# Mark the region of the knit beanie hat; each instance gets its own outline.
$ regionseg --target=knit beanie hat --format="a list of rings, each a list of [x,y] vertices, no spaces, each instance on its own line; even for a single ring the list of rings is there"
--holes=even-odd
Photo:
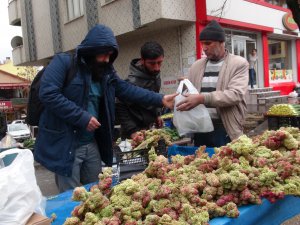
[[[199,36],[200,41],[208,40],[213,41],[219,41],[224,42],[225,40],[225,32],[224,30],[217,21],[213,20],[202,30],[202,31],[200,34],[200,38]]]

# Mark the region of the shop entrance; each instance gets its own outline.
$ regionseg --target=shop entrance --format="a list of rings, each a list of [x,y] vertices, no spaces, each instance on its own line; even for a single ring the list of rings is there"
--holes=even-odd
[[[251,53],[253,49],[256,49],[256,40],[250,38],[246,36],[242,36],[234,35],[232,38],[232,52],[234,55],[238,55],[248,59],[249,54]]]
[[[232,52],[234,55],[238,55],[242,57],[243,57],[249,61],[249,56],[254,48],[255,50],[256,48],[256,40],[251,38],[247,36],[233,35],[232,38]],[[257,62],[254,69],[255,69],[256,72],[255,75],[255,85],[253,86],[257,87],[257,83],[258,79],[257,72],[258,71],[257,66]]]

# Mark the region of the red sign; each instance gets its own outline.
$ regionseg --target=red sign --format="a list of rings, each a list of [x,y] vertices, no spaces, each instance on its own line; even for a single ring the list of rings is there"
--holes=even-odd
[[[10,101],[0,101],[0,109],[11,109],[12,107],[12,102]]]
[[[177,78],[173,76],[167,76],[169,77],[164,77],[162,80],[162,88],[170,89],[178,87],[177,86]]]
[[[283,17],[282,21],[284,26],[287,30],[293,31],[297,29],[298,29],[298,25],[296,24],[294,20],[291,12],[287,13],[283,16]]]

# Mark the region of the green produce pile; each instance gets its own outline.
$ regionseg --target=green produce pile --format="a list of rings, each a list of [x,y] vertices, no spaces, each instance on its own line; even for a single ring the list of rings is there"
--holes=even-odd
[[[142,130],[138,132],[137,132],[134,138],[130,141],[132,146],[133,150],[150,149],[152,147],[157,147],[158,143],[159,140],[164,139],[166,144],[166,145],[170,145],[172,141],[175,141],[180,139],[180,137],[176,130],[169,128],[163,128],[161,129]]]
[[[104,170],[99,176],[100,182],[88,191],[82,187],[76,188],[73,193],[73,200],[82,202],[75,207],[70,218],[65,221],[64,225],[196,225],[208,224],[209,220],[215,217],[225,216],[230,217],[239,217],[238,206],[249,204],[262,204],[262,198],[266,198],[271,202],[281,199],[286,195],[300,196],[300,133],[299,128],[280,128],[276,131],[267,131],[262,135],[251,139],[244,135],[225,146],[215,149],[215,153],[211,158],[204,151],[206,147],[200,147],[195,155],[185,156],[173,156],[171,165],[166,157],[156,155],[154,149],[151,150],[149,166],[144,172],[122,182],[118,186],[112,187],[111,169]]]
[[[166,132],[166,133],[170,135],[171,139],[171,141],[176,141],[180,139],[180,137],[176,129],[172,129],[168,127],[166,127],[162,129]]]
[[[29,149],[33,149],[34,148],[35,140],[33,139],[28,139],[23,142],[23,147]]]
[[[161,119],[165,120],[168,119],[172,119],[174,115],[173,113],[168,113],[163,115],[162,114]]]
[[[136,136],[132,139],[131,144],[133,150],[149,149],[152,147],[157,147],[158,145],[158,141],[164,138],[166,145],[170,145],[171,143],[171,136],[163,129],[153,129],[151,130],[142,130],[138,132],[136,132]]]
[[[272,116],[295,116],[300,115],[300,107],[299,105],[283,104],[278,104],[274,105],[268,110],[267,115]]]

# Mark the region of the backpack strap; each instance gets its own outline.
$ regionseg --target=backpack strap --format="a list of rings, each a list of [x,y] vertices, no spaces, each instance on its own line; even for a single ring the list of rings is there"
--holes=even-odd
[[[71,53],[70,55],[71,61],[70,68],[69,68],[65,77],[64,83],[63,87],[65,87],[69,84],[70,84],[73,79],[75,76],[77,72],[77,63],[75,61],[75,54]]]

